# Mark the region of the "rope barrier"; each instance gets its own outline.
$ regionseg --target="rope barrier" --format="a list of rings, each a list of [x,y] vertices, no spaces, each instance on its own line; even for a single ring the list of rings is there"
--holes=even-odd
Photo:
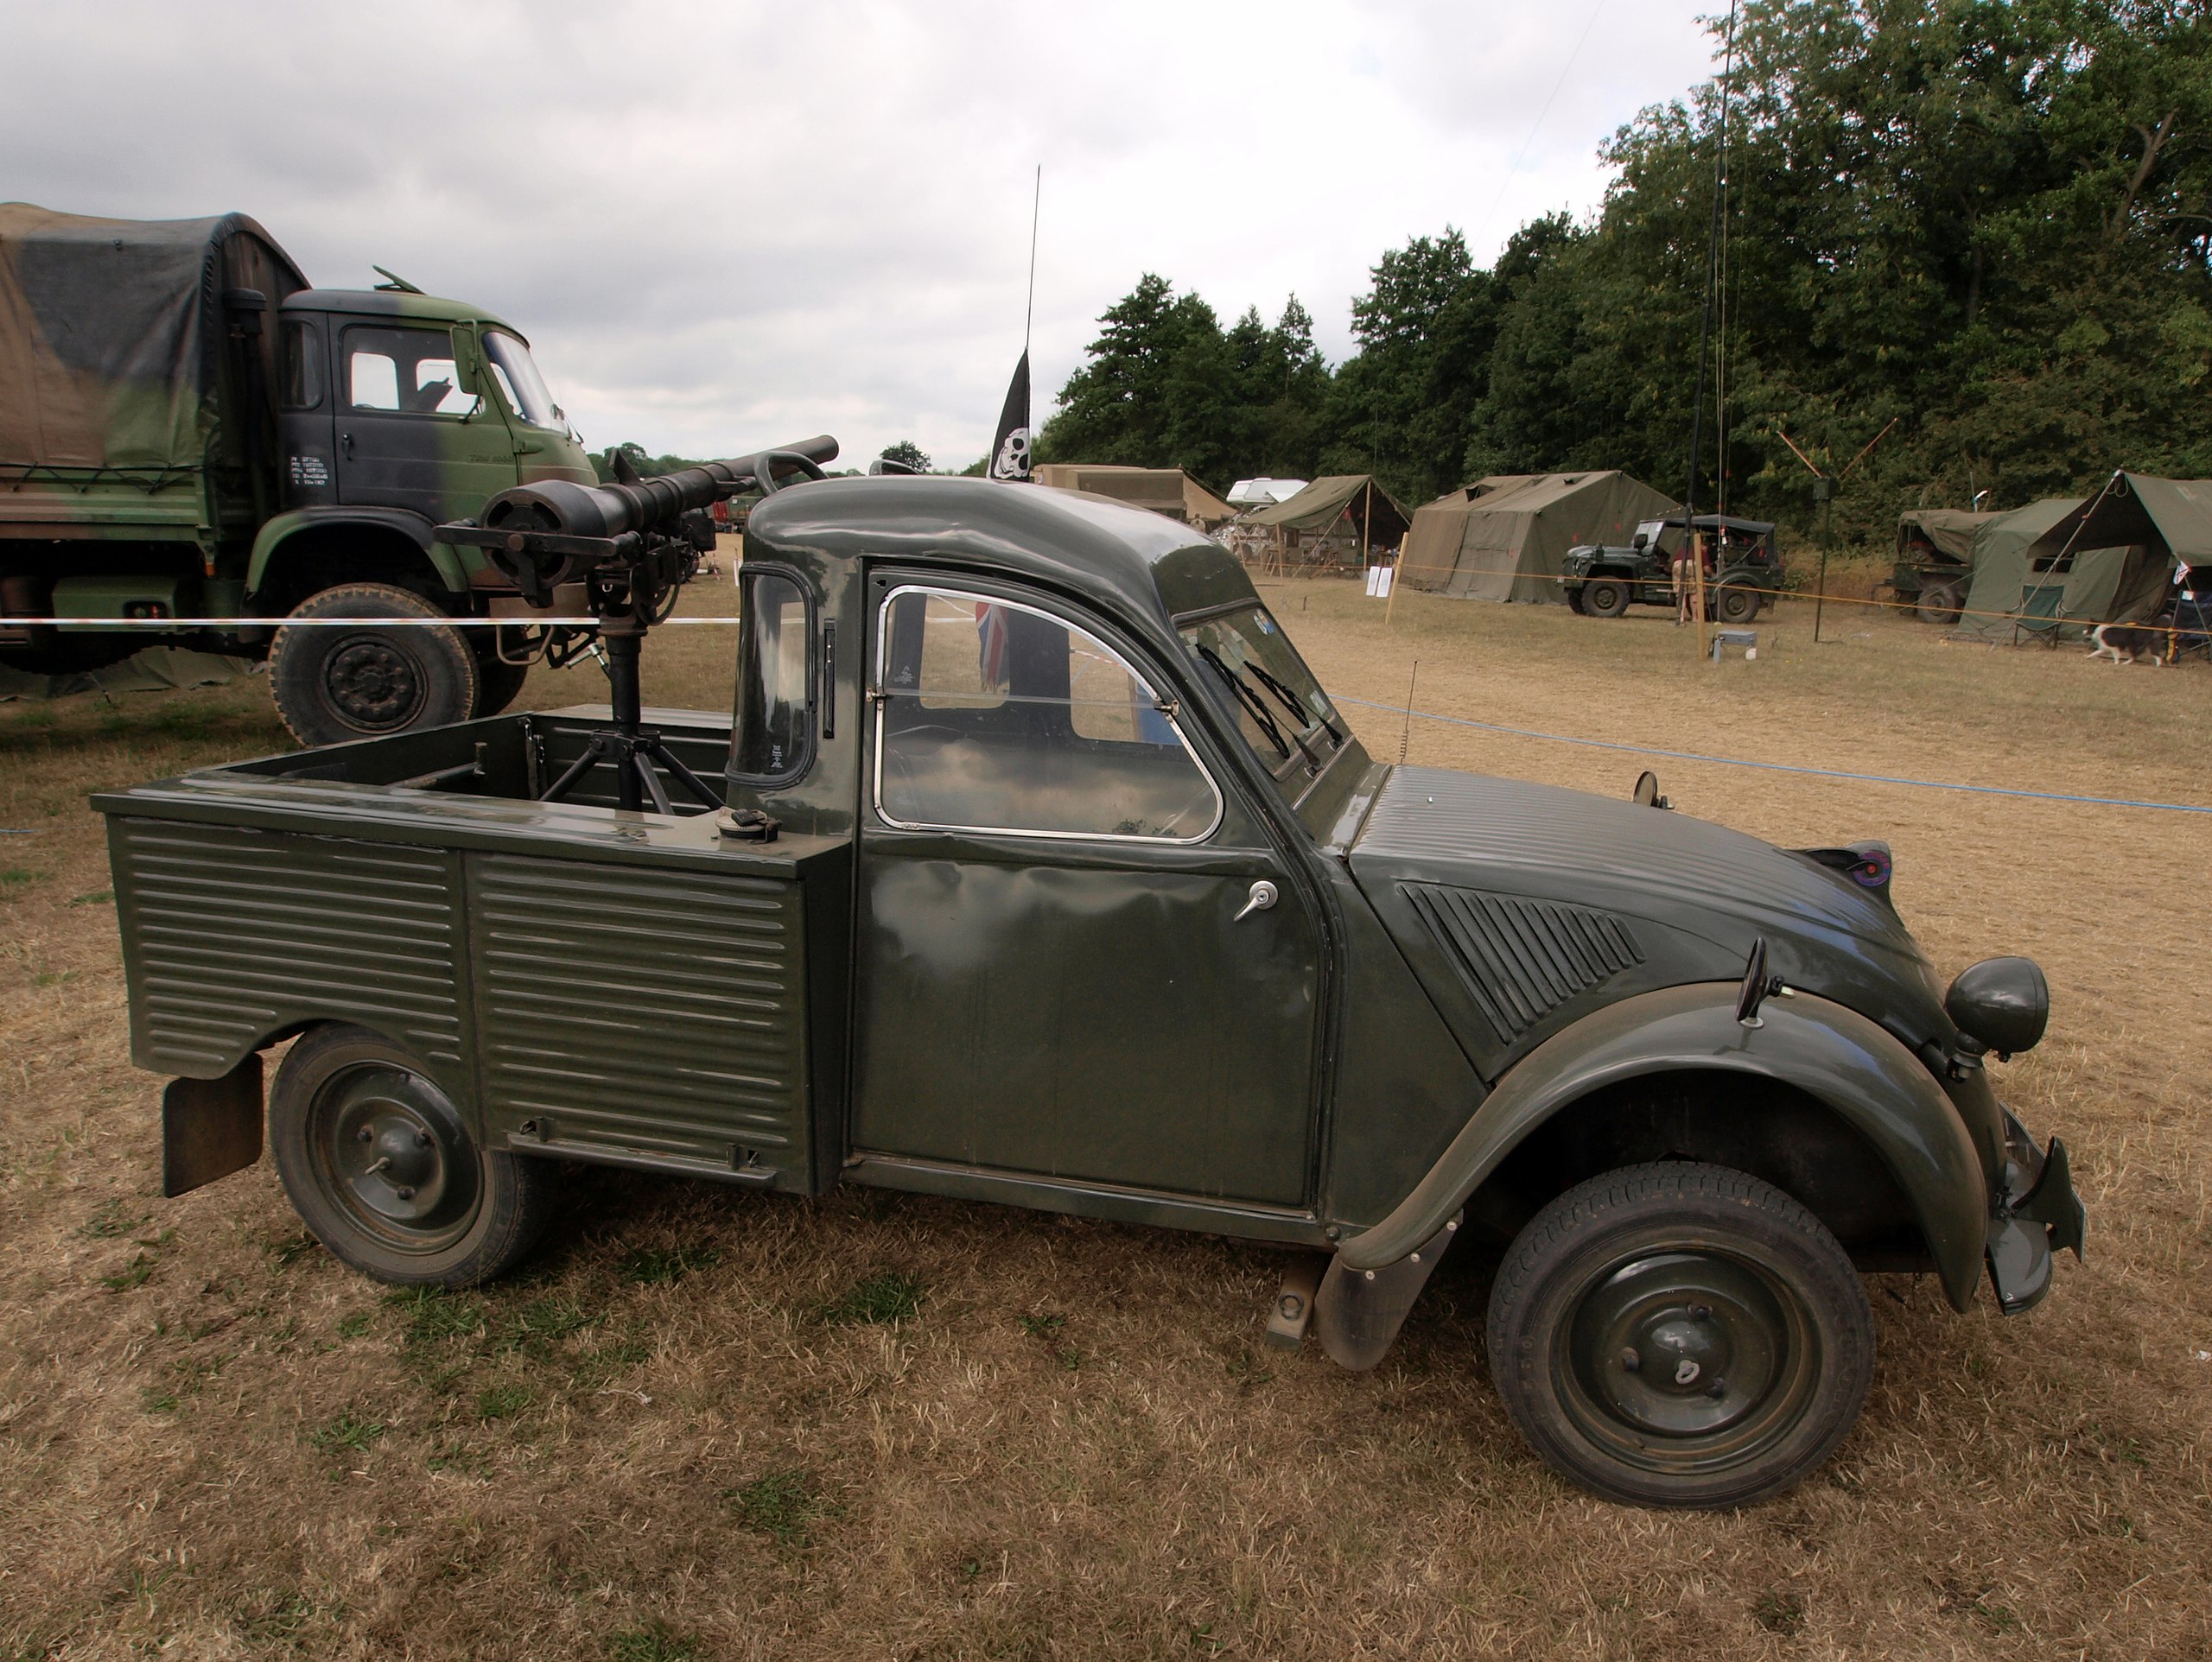
[[[1510,736],[1656,758],[1873,783],[2073,803],[2212,815],[2212,805],[2194,805],[1926,780],[1732,758],[1552,733],[1407,708],[1349,696],[1332,695],[1332,701]]]

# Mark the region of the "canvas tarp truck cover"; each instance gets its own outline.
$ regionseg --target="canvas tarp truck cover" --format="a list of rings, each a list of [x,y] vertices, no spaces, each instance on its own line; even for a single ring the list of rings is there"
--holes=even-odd
[[[1349,513],[1355,530],[1367,545],[1385,548],[1396,546],[1406,534],[1408,520],[1403,507],[1370,474],[1319,477],[1288,499],[1245,516],[1243,524],[1325,536]],[[1374,526],[1365,524],[1371,505]]]
[[[241,215],[150,222],[72,216],[22,203],[0,203],[0,471],[17,476],[84,469],[163,471],[199,467],[222,424],[218,409],[228,369],[222,293],[230,289],[257,289],[264,296],[262,351],[272,388],[277,308],[285,296],[308,286],[296,266],[254,221]]]
[[[1970,565],[1975,536],[1982,526],[2004,516],[1995,512],[1980,512],[1960,510],[1921,508],[1909,511],[1899,517],[1899,547],[1901,555],[1910,542],[1914,530],[1939,554],[1961,565]]]
[[[1456,598],[1563,604],[1565,598],[1558,580],[1566,551],[1586,542],[1628,546],[1638,523],[1675,511],[1675,503],[1618,469],[1590,472],[1492,477],[1447,494],[1416,511],[1402,563],[1405,581]]]

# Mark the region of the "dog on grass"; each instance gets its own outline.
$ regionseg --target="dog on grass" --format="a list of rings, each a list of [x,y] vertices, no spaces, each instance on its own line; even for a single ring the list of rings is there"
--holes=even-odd
[[[2146,661],[2155,668],[2167,662],[2160,650],[2166,643],[2167,634],[2164,631],[2131,625],[2105,624],[2095,626],[2091,632],[2095,644],[2088,656],[2093,659],[2107,659],[2117,666]]]

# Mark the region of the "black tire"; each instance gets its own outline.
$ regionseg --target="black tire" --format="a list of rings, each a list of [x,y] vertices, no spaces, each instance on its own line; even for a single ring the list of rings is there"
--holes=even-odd
[[[1761,597],[1758,591],[1741,584],[1731,583],[1719,587],[1715,598],[1715,615],[1720,622],[1731,625],[1740,625],[1755,620],[1760,610]]]
[[[1916,599],[1915,614],[1921,622],[1943,626],[1956,624],[1962,614],[1964,596],[1961,588],[1955,584],[1941,584],[1922,588]]]
[[[1582,591],[1582,611],[1588,615],[1602,618],[1618,618],[1625,612],[1632,599],[1631,591],[1624,582],[1610,579],[1596,579],[1586,583]]]
[[[510,707],[523,689],[531,664],[512,664],[497,657],[495,652],[477,659],[478,685],[473,714],[479,718],[496,715]],[[493,631],[477,631],[488,639]]]
[[[269,673],[277,712],[296,738],[311,746],[463,721],[471,718],[478,698],[479,662],[461,631],[449,625],[397,628],[280,627],[271,644]],[[448,615],[420,594],[390,585],[358,583],[321,590],[294,609],[291,618],[444,618]]]
[[[1855,1424],[1872,1380],[1875,1337],[1866,1290],[1836,1239],[1797,1201],[1748,1174],[1698,1163],[1663,1162],[1617,1170],[1579,1186],[1547,1206],[1512,1244],[1493,1288],[1487,1327],[1491,1371],[1510,1415],[1538,1456],[1571,1481],[1604,1498],[1650,1507],[1719,1509],[1750,1505],[1788,1490],[1825,1460]]]
[[[335,1024],[313,1030],[296,1042],[276,1075],[269,1101],[269,1142],[286,1194],[308,1229],[331,1253],[371,1277],[391,1284],[467,1287],[491,1280],[517,1264],[541,1234],[550,1216],[555,1173],[546,1161],[479,1147],[449,1100],[404,1050],[363,1027]]]
[[[1582,591],[1579,588],[1567,590],[1566,599],[1571,611],[1579,615],[1585,614],[1585,606]]]

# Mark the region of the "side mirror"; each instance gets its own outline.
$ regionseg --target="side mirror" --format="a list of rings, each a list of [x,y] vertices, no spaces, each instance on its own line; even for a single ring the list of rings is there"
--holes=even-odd
[[[1632,801],[1637,805],[1665,809],[1672,808],[1670,801],[1661,794],[1658,779],[1654,771],[1646,770],[1640,773],[1632,790]]]
[[[480,346],[474,329],[457,325],[449,331],[458,390],[481,398],[486,377]]]

